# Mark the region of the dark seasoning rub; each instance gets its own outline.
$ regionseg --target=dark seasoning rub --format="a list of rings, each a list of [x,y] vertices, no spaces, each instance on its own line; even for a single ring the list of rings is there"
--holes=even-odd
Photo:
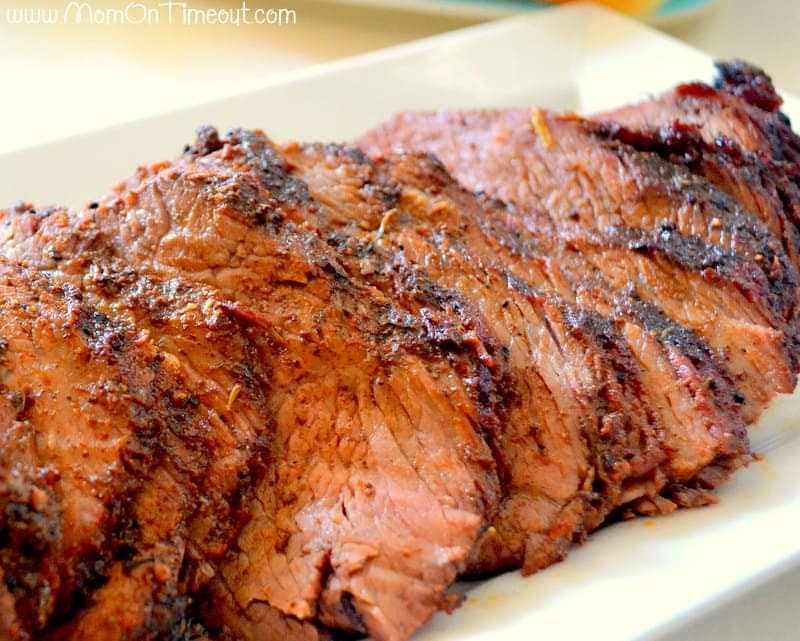
[[[520,568],[528,574],[559,560],[604,522],[714,503],[713,489],[751,459],[746,430],[777,393],[794,390],[800,350],[797,297],[800,250],[800,145],[767,76],[744,63],[722,64],[717,85],[687,84],[650,101],[586,119],[527,109],[399,115],[353,145],[275,144],[259,131],[202,129],[178,159],[144,168],[80,212],[24,204],[0,212],[0,636],[21,641],[316,640],[369,635],[381,641],[404,641],[437,611],[455,609],[462,598],[448,589],[459,578]]]

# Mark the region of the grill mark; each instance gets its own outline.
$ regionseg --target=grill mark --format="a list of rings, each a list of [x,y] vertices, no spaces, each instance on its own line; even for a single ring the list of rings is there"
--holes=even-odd
[[[584,421],[579,430],[587,451],[597,450],[596,444],[600,444],[600,451],[596,456],[599,474],[609,480],[615,475],[614,469],[622,461],[630,462],[632,456],[624,450],[626,445],[617,443],[617,449],[613,450],[614,442],[604,449],[602,441],[597,435],[600,423],[591,427]],[[481,265],[480,272],[475,272],[474,277],[486,287],[486,282],[482,275],[492,273],[509,287],[510,291],[518,293],[532,305],[531,310],[538,314],[544,327],[550,334],[554,343],[560,351],[561,345],[548,314],[539,308],[539,304],[533,301],[540,299],[542,295],[526,287],[522,282],[496,266],[489,268]],[[591,396],[590,405],[594,410],[587,412],[596,417],[598,412],[611,422],[625,415],[627,404],[633,403],[634,394],[628,394],[625,401],[621,406],[617,406],[613,394],[607,394],[610,382],[598,383],[597,397]],[[591,341],[600,343],[599,333],[604,332],[603,340],[607,343],[613,331],[609,323],[600,329],[600,321],[596,319],[592,326],[585,315],[573,314],[574,323],[567,330],[577,334],[588,335]],[[431,234],[433,245],[439,253],[444,252],[444,244],[463,254],[464,245],[458,235],[443,235],[438,232]],[[369,243],[365,241],[360,243],[340,244],[341,239],[349,238],[358,228],[352,224],[348,229],[348,234],[339,234],[334,244],[339,245],[339,249],[357,256],[364,255],[363,247]],[[618,374],[623,379],[636,375],[635,366],[632,355],[628,354],[627,366],[610,365],[607,359],[603,359],[604,368],[613,372],[624,370],[625,374]],[[655,455],[656,439],[653,434],[640,435],[645,443],[643,447],[645,459]],[[439,193],[442,181],[438,179],[437,171],[443,171],[438,163],[430,162],[436,168],[429,180],[434,184],[433,193]],[[639,418],[651,429],[656,417],[650,415],[643,419]],[[645,469],[652,470],[655,463],[651,460],[643,463]],[[626,433],[634,429],[625,427],[624,420],[620,432]],[[365,179],[370,185],[374,184],[375,177]],[[617,352],[623,358],[624,348]],[[522,309],[517,309],[524,318],[525,313]],[[616,340],[621,343],[623,339],[616,335]],[[375,165],[371,162],[370,169],[375,170]],[[391,269],[397,270],[397,266],[392,264]],[[481,260],[476,260],[475,265],[481,264]],[[663,452],[656,455],[663,458]],[[540,385],[544,383],[540,376]],[[332,233],[326,228],[326,233]],[[539,447],[543,446],[540,440]],[[612,378],[617,375],[612,373]]]
[[[639,299],[634,292],[627,296],[617,295],[615,302],[618,313],[635,321],[647,331],[652,333],[659,342],[675,347],[690,360],[701,376],[714,392],[712,396],[717,407],[729,419],[729,423],[744,439],[745,429],[738,415],[737,405],[742,404],[736,400],[741,397],[730,374],[715,352],[697,335],[689,329],[680,325],[668,317],[655,305]]]
[[[692,272],[699,272],[708,278],[709,270],[722,280],[729,281],[747,297],[754,305],[760,307],[765,317],[771,325],[781,327],[785,325],[783,316],[776,313],[773,305],[763,306],[757,293],[762,289],[757,286],[765,281],[760,272],[753,269],[748,263],[744,263],[737,254],[723,250],[718,246],[708,244],[697,238],[682,236],[670,223],[663,223],[652,234],[629,228],[611,228],[607,230],[606,239],[617,246],[624,247],[641,254],[657,252],[671,262]]]
[[[757,262],[769,279],[773,308],[782,311],[793,369],[800,367],[798,335],[799,327],[797,297],[790,292],[797,290],[797,269],[799,265],[800,229],[797,224],[800,210],[800,193],[787,175],[786,168],[775,166],[774,162],[746,152],[733,140],[719,139],[712,145],[704,140],[697,127],[676,122],[657,129],[633,130],[607,120],[596,125],[597,134],[620,141],[637,149],[655,153],[669,162],[684,166],[695,174],[707,179],[733,202],[742,185],[757,202],[765,203],[768,211],[757,210],[766,225],[772,225],[777,236],[782,239],[786,257],[772,251],[774,245],[768,244],[767,250],[756,253]],[[752,263],[741,260],[737,269],[730,265],[727,271],[738,271],[737,286],[752,297],[758,294],[751,286],[760,279]],[[780,262],[784,275],[775,277],[775,260]],[[780,326],[780,319],[773,317],[772,322]],[[770,230],[764,229],[759,234],[768,235]],[[702,251],[711,252],[707,245]]]
[[[790,256],[796,256],[800,239],[796,226],[798,222],[797,190],[790,178],[793,173],[790,167],[745,151],[733,140],[721,137],[710,143],[705,140],[697,126],[676,121],[658,128],[632,129],[616,122],[600,120],[592,128],[596,135],[606,139],[618,141],[639,151],[653,153],[671,163],[683,166],[699,177],[707,180],[734,202],[740,185],[745,185],[748,191],[756,192],[756,199],[771,201],[775,198],[780,199],[781,212],[749,212],[753,214],[760,213],[779,227],[786,242]],[[782,229],[787,220],[791,222],[789,229]]]
[[[481,217],[478,222],[483,234],[490,238],[494,238],[513,255],[529,260],[534,260],[546,250],[536,247],[530,236],[522,237],[518,232],[512,232],[511,228],[501,220],[504,211],[513,218],[521,215],[511,207],[506,207],[500,200],[484,201],[492,214]],[[679,258],[688,254],[688,262],[696,269],[722,262],[729,267],[728,271],[733,271],[736,264],[735,256],[726,263],[730,256],[717,248],[716,253],[721,254],[714,261],[708,262],[709,254],[701,251],[698,256],[692,254],[697,250],[692,241],[688,242],[688,246],[681,246],[679,237],[678,248],[672,252]],[[731,381],[730,376],[725,366],[718,358],[698,360],[695,354],[687,354],[696,364],[703,363],[701,370],[713,370],[719,379]],[[620,315],[618,308],[616,318],[644,326],[641,320],[626,314]],[[692,336],[692,346],[705,345],[702,340],[687,329],[681,328],[684,333]],[[657,237],[658,242],[650,243],[654,252],[662,252],[663,240]],[[715,396],[715,402],[720,408],[729,406],[729,399],[719,398]],[[591,286],[607,290],[608,286],[601,277],[597,277],[597,282]],[[545,286],[556,291],[560,288],[548,278]],[[690,343],[686,342],[676,346],[688,351]],[[626,229],[629,233],[645,235],[644,232]],[[741,423],[740,416],[730,417],[736,423]],[[539,229],[540,233],[548,234],[548,229]],[[558,257],[558,248],[551,246]],[[711,354],[711,350],[705,346],[706,353]],[[464,251],[463,245],[459,245],[460,250]],[[612,315],[615,310],[612,304]],[[620,345],[626,344],[621,340]],[[549,242],[552,245],[552,237]]]
[[[664,178],[658,185],[668,185],[667,194],[692,208],[700,207],[705,209],[704,218],[711,216],[718,221],[720,231],[728,233],[735,244],[737,252],[754,263],[755,268],[764,272],[776,309],[786,314],[785,306],[790,298],[787,294],[797,289],[797,278],[784,251],[766,227],[732,200],[728,195],[676,166],[656,161],[657,156],[648,152],[638,153],[625,153],[625,163],[636,168],[643,166],[647,172],[649,165],[655,165],[655,171]],[[759,254],[767,260],[755,260]],[[679,192],[675,187],[678,183],[681,187]],[[646,192],[646,187],[642,184],[641,190]],[[777,260],[779,268],[774,265]],[[706,241],[709,246],[714,244]]]

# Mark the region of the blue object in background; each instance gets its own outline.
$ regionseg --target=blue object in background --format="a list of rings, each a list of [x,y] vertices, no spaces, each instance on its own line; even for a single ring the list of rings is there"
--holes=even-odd
[[[651,15],[652,18],[667,20],[698,11],[710,4],[712,0],[668,0]],[[470,4],[484,8],[490,9],[491,5],[495,5],[499,11],[511,11],[544,8],[554,6],[543,2],[538,2],[534,0],[496,0],[492,1],[482,0],[449,0],[455,3]]]

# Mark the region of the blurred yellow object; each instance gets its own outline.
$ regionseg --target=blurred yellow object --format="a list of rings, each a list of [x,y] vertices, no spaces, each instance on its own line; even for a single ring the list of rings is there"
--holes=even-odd
[[[664,3],[664,0],[593,0],[596,2],[614,9],[618,11],[636,15],[647,15]],[[548,0],[555,4],[564,4],[573,0]]]

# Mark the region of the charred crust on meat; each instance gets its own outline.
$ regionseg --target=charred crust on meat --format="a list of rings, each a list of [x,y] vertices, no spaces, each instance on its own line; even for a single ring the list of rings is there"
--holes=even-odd
[[[124,351],[131,338],[130,329],[112,321],[108,316],[94,309],[82,307],[79,312],[77,322],[80,329],[90,345],[95,352],[104,354],[110,357],[114,354],[118,354]]]
[[[788,289],[795,289],[798,285],[796,270],[791,266],[782,247],[774,235],[756,218],[749,212],[742,209],[730,196],[714,187],[706,181],[699,179],[676,165],[661,162],[661,158],[647,175],[658,175],[664,179],[659,185],[665,185],[681,199],[689,205],[710,206],[722,228],[728,231],[745,250],[745,255],[753,261],[756,267],[764,272],[774,293],[779,296]],[[653,164],[653,159],[649,157],[650,152],[643,152],[636,156],[619,147],[616,151],[629,162],[640,162],[645,166]],[[757,255],[768,256],[768,261],[755,262]],[[773,265],[774,257],[778,262],[777,270]]]
[[[260,169],[259,176],[262,185],[270,194],[273,198],[282,203],[294,206],[309,205],[311,201],[307,185],[301,180],[292,175],[291,169],[284,159],[271,143],[264,137],[247,130],[235,129],[227,133],[226,140],[243,151],[246,156]]]
[[[741,60],[715,61],[717,76],[714,82],[714,89],[725,91],[737,96],[750,104],[768,112],[776,112],[783,102],[775,90],[771,78],[761,69]]]
[[[220,138],[218,130],[214,127],[209,125],[201,125],[196,131],[196,138],[194,143],[190,146],[184,149],[184,153],[200,156],[208,155],[222,148],[224,143]]]
[[[744,426],[736,418],[736,409],[732,410],[731,401],[737,405],[743,404],[737,399],[744,398],[736,387],[734,380],[723,360],[704,340],[691,330],[675,322],[654,305],[638,298],[635,292],[627,292],[627,296],[617,296],[617,310],[623,315],[634,319],[655,336],[659,341],[676,347],[691,361],[708,385],[714,392],[713,398],[720,408],[729,414],[729,419],[734,430],[743,434]]]
[[[354,604],[353,597],[350,593],[345,592],[342,596],[341,601],[342,610],[351,623],[354,631],[360,634],[367,634],[368,632],[363,620]]]

